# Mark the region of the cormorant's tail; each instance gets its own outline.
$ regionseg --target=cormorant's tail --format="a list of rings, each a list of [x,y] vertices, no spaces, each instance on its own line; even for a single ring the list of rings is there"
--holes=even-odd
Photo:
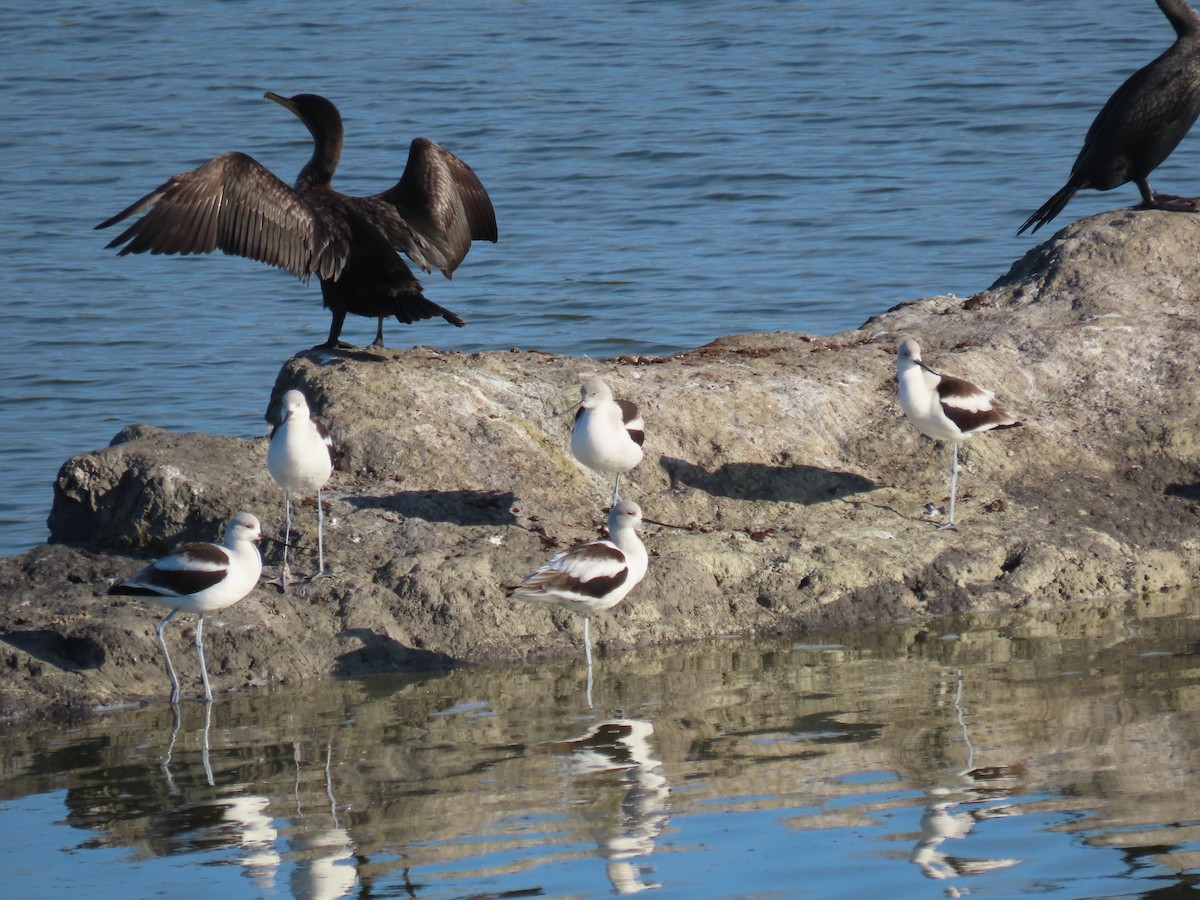
[[[1017,236],[1023,233],[1032,226],[1032,233],[1036,233],[1038,229],[1056,217],[1074,195],[1081,185],[1073,178],[1072,178],[1023,223],[1017,232]]]
[[[455,313],[429,300],[421,294],[404,296],[398,304],[393,308],[393,314],[401,323],[410,324],[416,321],[438,317],[457,327],[465,327],[467,323]]]

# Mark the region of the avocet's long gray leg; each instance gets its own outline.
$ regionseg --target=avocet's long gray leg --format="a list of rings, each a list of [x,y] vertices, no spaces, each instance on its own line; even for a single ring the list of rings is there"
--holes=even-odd
[[[200,616],[197,624],[195,641],[204,688],[204,696],[206,703],[212,703],[212,694],[207,673],[202,634],[203,620],[203,616]]]
[[[170,770],[173,751],[181,724],[181,712],[178,702],[172,702],[173,723],[171,735],[164,758],[160,766],[166,780],[169,792],[174,796],[179,793]]]
[[[175,608],[162,619],[156,628],[156,633],[160,647],[164,657],[171,686],[170,702],[174,704],[178,702],[179,696],[179,683],[173,668],[163,633],[164,628],[179,610]]]
[[[318,543],[319,561],[318,576],[322,576],[326,574],[323,554],[323,507],[320,487],[317,491],[318,521]]]
[[[206,775],[208,786],[215,786],[215,780],[210,759],[210,742],[209,738],[211,725],[212,707],[211,700],[205,705],[205,718],[202,736],[202,763]]]
[[[958,443],[953,441],[953,450],[948,521],[939,527],[939,529],[946,530],[956,530],[955,519],[955,511],[956,493],[958,473]]]
[[[592,654],[590,640],[590,616],[584,615],[584,629],[585,651],[587,670],[587,674],[586,697],[589,709],[593,707],[592,698],[593,674]]]
[[[287,586],[294,582],[291,578],[288,563],[288,552],[290,544],[290,532],[292,521],[290,507],[290,491],[285,490],[285,534],[281,569],[280,576],[268,583],[280,587],[281,591],[286,591]]]
[[[323,555],[323,505],[320,487],[317,491],[318,521],[318,543],[319,565],[318,571],[312,576],[310,580],[314,580],[318,578],[331,577],[330,573],[326,572]]]

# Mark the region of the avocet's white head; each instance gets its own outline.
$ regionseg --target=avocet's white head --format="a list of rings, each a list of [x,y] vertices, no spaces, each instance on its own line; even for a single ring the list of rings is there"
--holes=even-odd
[[[310,418],[310,413],[306,398],[300,390],[292,389],[284,394],[282,400],[282,422],[294,419],[298,421]]]
[[[610,536],[621,530],[636,528],[643,520],[643,514],[639,504],[627,499],[620,501],[611,508],[607,520],[607,525]]]
[[[243,511],[238,513],[231,518],[225,529],[225,543],[230,547],[241,542],[258,543],[262,538],[261,523],[256,516],[248,512]]]
[[[902,341],[898,348],[897,363],[897,371],[902,372],[914,366],[922,364],[921,349],[918,343],[912,339],[907,339]]]
[[[587,380],[581,387],[581,397],[580,406],[585,409],[595,409],[605,403],[613,402],[613,394],[608,385],[599,377]]]

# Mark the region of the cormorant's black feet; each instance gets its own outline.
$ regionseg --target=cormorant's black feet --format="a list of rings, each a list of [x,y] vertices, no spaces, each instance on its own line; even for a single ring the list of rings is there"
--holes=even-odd
[[[1200,212],[1200,198],[1161,194],[1154,193],[1150,202],[1141,204],[1141,208],[1181,212]]]
[[[331,340],[314,346],[312,349],[317,350],[354,350],[359,349],[357,346],[340,340]]]

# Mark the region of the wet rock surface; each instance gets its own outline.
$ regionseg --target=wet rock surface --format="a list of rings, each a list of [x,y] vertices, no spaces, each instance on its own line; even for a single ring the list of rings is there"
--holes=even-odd
[[[740,335],[666,358],[576,359],[533,351],[464,354],[428,349],[301,353],[283,365],[273,395],[298,387],[334,437],[336,470],[326,492],[326,562],[335,576],[281,592],[264,584],[235,606],[205,620],[205,644],[214,690],[320,677],[581,653],[581,621],[569,613],[509,601],[503,591],[558,550],[598,535],[612,483],[576,465],[567,446],[579,383],[596,374],[641,408],[647,422],[646,459],[621,485],[654,518],[684,527],[643,529],[652,560],[646,579],[620,607],[593,618],[592,639],[605,649],[733,634],[801,633],[961,611],[1062,605],[1103,594],[1119,598],[1196,582],[1200,564],[1200,216],[1123,210],[1080,221],[1027,255],[990,289],[968,299],[940,296],[911,301],[871,319],[859,330],[824,337],[789,333]],[[252,510],[271,532],[282,532],[283,494],[266,473],[266,440],[175,434],[140,425],[124,429],[110,447],[68,460],[59,473],[50,520],[52,543],[1,562],[0,715],[79,711],[168,694],[153,628],[163,611],[136,598],[106,596],[108,584],[184,540],[214,540],[233,511]],[[1026,425],[968,440],[959,485],[959,531],[938,531],[922,509],[945,504],[951,449],[920,436],[904,419],[895,394],[895,348],[903,335],[919,339],[929,366],[992,388]],[[167,632],[185,696],[200,690],[192,641],[196,619],[180,614]],[[294,568],[311,571],[316,561],[316,500],[295,506]],[[276,575],[277,550],[267,548],[267,576]]]

